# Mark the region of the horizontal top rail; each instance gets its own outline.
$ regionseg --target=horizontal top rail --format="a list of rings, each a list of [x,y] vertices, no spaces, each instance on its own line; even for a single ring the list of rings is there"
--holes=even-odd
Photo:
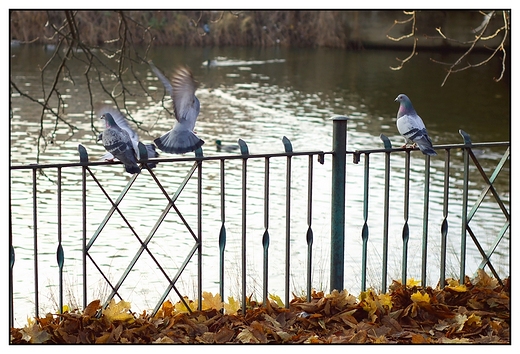
[[[285,152],[261,154],[236,154],[232,155],[187,157],[165,158],[152,158],[142,162],[158,163],[171,162],[188,162],[199,161],[222,160],[240,159],[259,158],[284,157],[291,156],[298,156],[321,155],[332,154],[332,152],[314,151],[304,151],[302,152]],[[122,164],[118,159],[113,161],[90,161],[87,163],[80,162],[70,163],[46,164],[32,164],[26,165],[10,166],[10,169],[15,170],[24,169],[45,168],[68,167],[74,167],[86,165],[91,166]]]
[[[236,159],[263,158],[295,156],[322,155],[333,155],[334,151],[308,151],[296,152],[287,152],[260,154],[238,154],[214,156],[175,157],[171,158],[154,158],[146,160],[152,163],[177,162],[209,161],[214,160],[227,160]],[[48,164],[10,165],[10,170],[36,169],[39,168],[74,167],[82,166],[86,165],[91,166],[122,164],[119,160],[113,161],[87,161],[89,163],[79,162]],[[390,149],[383,148],[375,149],[346,151],[346,153],[355,155],[388,152],[397,152],[410,150],[410,148],[399,147]],[[475,148],[509,146],[510,142],[485,142],[481,143],[473,143],[469,146]],[[436,149],[452,149],[468,147],[468,144],[446,144],[444,145],[437,145],[433,147]],[[412,150],[420,151],[417,148]]]
[[[511,142],[485,142],[481,143],[472,143],[471,145],[463,144],[454,144],[436,145],[432,146],[436,149],[451,149],[462,148],[470,146],[473,148],[486,147],[492,147],[509,146]],[[359,153],[367,153],[390,152],[394,152],[412,150],[421,151],[417,148],[412,149],[409,147],[400,147],[398,148],[394,148],[388,149],[384,148],[364,150],[347,151],[347,154],[352,153],[356,154]]]

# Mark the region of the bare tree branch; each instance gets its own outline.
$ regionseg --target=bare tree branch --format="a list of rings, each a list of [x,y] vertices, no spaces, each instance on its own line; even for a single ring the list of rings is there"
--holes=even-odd
[[[142,93],[133,92],[133,87],[127,87],[125,75],[130,73],[143,91],[148,94],[146,86],[135,71],[139,71],[135,65],[146,63],[148,54],[153,41],[149,28],[132,19],[129,14],[123,11],[116,11],[118,18],[117,37],[105,42],[106,46],[100,47],[83,42],[77,20],[78,11],[63,11],[64,18],[62,23],[56,25],[56,20],[52,20],[52,16],[56,17],[56,11],[52,14],[47,10],[48,26],[53,32],[48,38],[57,40],[57,44],[51,56],[40,70],[40,81],[41,97],[34,97],[20,90],[16,82],[11,78],[10,82],[13,92],[18,92],[20,96],[33,102],[40,106],[40,130],[37,141],[37,162],[48,143],[53,141],[59,125],[65,123],[69,130],[71,136],[80,129],[67,121],[66,116],[67,103],[65,97],[61,94],[60,87],[62,81],[69,81],[74,85],[78,75],[72,75],[69,65],[74,61],[79,61],[85,63],[86,68],[83,74],[88,89],[87,93],[91,111],[91,129],[96,136],[99,132],[94,118],[95,106],[93,93],[94,85],[100,88],[116,107],[121,110],[141,129],[142,123],[134,119],[127,104],[128,98]],[[137,48],[131,33],[137,28],[143,33],[143,39],[147,40],[144,55],[142,53],[142,47]],[[54,128],[50,133],[44,131],[44,124],[48,124],[49,116],[54,117]],[[50,73],[52,79],[50,85],[47,79]],[[107,76],[112,80],[105,80]]]
[[[399,70],[403,67],[405,63],[412,59],[416,54],[416,47],[418,39],[415,37],[416,13],[415,11],[408,12],[404,11],[405,14],[410,15],[410,17],[403,21],[399,21],[395,20],[393,25],[388,31],[386,37],[393,41],[400,41],[407,38],[414,38],[414,41],[412,51],[410,55],[404,59],[395,58],[400,62],[400,66],[394,67],[390,66],[390,70]],[[410,33],[397,38],[388,35],[388,33],[394,26],[408,23],[412,21],[412,27]]]
[[[500,81],[503,77],[506,67],[505,68],[506,51],[504,45],[508,35],[508,23],[506,11],[502,11],[503,17],[504,25],[496,30],[492,35],[483,38],[483,36],[490,22],[490,20],[493,14],[491,13],[485,15],[485,19],[479,27],[480,33],[476,36],[474,40],[467,42],[470,46],[466,52],[456,61],[453,63],[446,63],[434,60],[435,59],[430,58],[431,61],[440,64],[450,66],[441,86],[444,86],[449,76],[453,73],[459,72],[467,69],[481,66],[489,62],[498,52],[502,52],[503,55],[502,60],[502,70],[500,75],[498,78],[494,78],[495,81]],[[497,37],[503,30],[505,32],[500,43],[487,58],[476,64],[467,63],[464,67],[456,68],[456,67],[461,64],[462,60],[471,53],[478,42],[481,41],[493,39]],[[437,31],[444,37],[449,40],[452,40],[445,37],[439,28]]]
[[[506,49],[506,42],[509,37],[509,27],[510,23],[507,11],[500,11],[503,21],[503,25],[497,29],[490,35],[484,35],[490,24],[492,19],[497,13],[496,11],[491,11],[487,13],[480,11],[484,17],[481,23],[471,31],[477,34],[474,39],[467,41],[462,41],[450,37],[443,33],[441,28],[435,29],[441,38],[449,42],[456,43],[462,46],[468,46],[467,50],[453,63],[447,63],[438,61],[432,58],[429,59],[434,63],[449,66],[447,73],[441,85],[443,87],[450,75],[465,70],[481,66],[489,62],[500,52],[502,53],[502,69],[498,78],[494,77],[494,81],[499,81],[503,78],[506,68],[506,60],[507,56]],[[393,70],[399,70],[416,55],[416,47],[418,38],[416,37],[416,15],[415,11],[409,12],[404,11],[405,14],[410,15],[408,19],[401,21],[395,20],[389,31],[398,25],[404,25],[412,21],[412,27],[409,33],[398,38],[392,37],[387,34],[387,38],[393,41],[400,41],[412,37],[415,39],[413,45],[411,54],[407,58],[403,59],[396,58],[401,64],[396,67],[389,67]],[[485,59],[475,64],[467,63],[463,66],[461,66],[464,60],[473,52],[478,44],[498,38],[502,36],[500,43],[493,49],[491,54]],[[432,37],[425,36],[427,39]]]

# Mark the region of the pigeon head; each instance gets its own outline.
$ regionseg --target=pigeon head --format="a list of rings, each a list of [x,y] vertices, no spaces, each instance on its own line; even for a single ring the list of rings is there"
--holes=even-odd
[[[395,100],[395,101],[400,103],[400,106],[398,112],[397,118],[398,118],[404,115],[415,114],[417,114],[416,113],[412,104],[409,98],[404,94],[399,94]]]
[[[110,113],[106,113],[101,116],[102,117],[100,118],[105,120],[105,124],[106,128],[114,127],[118,127],[117,126],[113,117]]]

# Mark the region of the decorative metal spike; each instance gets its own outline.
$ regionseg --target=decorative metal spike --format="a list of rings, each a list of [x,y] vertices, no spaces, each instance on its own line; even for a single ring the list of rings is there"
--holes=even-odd
[[[325,154],[321,153],[319,154],[318,155],[318,162],[323,165],[324,164]]]
[[[466,132],[461,129],[460,128],[459,133],[463,138],[464,140],[464,144],[467,145],[471,146],[472,144],[470,137]]]
[[[284,145],[285,151],[286,153],[293,152],[292,144],[289,139],[285,136],[282,139],[282,141]]]
[[[388,150],[391,149],[392,149],[392,145],[389,139],[384,134],[380,134],[380,138],[383,142],[384,144],[384,148]]]
[[[313,232],[311,228],[309,227],[306,234],[306,238],[307,244],[308,246],[312,246],[313,242]]]
[[[219,248],[221,252],[224,252],[226,244],[226,229],[224,225],[225,224],[222,224],[219,235]]]
[[[264,249],[267,249],[269,247],[270,241],[270,236],[268,230],[265,230],[262,239],[262,245]]]
[[[10,260],[9,258],[10,264],[10,268],[13,268],[15,261],[15,251],[13,246],[11,244],[10,249]]]
[[[57,253],[57,261],[59,268],[62,268],[64,264],[64,253],[62,245],[61,244],[58,246]]]
[[[88,154],[86,149],[83,145],[79,144],[78,146],[78,150],[80,157],[80,162],[85,164],[88,163]]]
[[[357,149],[353,154],[353,162],[354,164],[358,164],[360,160],[360,156],[361,154]]]
[[[241,154],[244,155],[249,155],[249,152],[247,144],[242,139],[238,139],[238,144],[240,148]]]

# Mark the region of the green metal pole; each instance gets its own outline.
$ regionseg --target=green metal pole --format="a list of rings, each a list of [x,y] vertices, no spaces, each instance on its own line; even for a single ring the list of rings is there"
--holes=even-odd
[[[332,169],[331,223],[331,255],[330,278],[330,289],[331,293],[335,289],[340,291],[344,289],[344,261],[345,227],[345,193],[346,171],[346,152],[347,122],[349,118],[345,116],[332,116],[333,124],[333,146]]]

